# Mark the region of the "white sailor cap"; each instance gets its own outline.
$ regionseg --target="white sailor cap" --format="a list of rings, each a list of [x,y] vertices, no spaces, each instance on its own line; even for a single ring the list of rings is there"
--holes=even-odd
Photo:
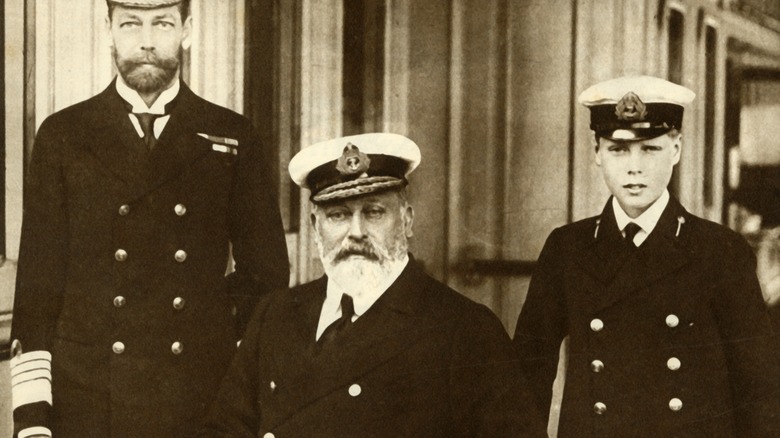
[[[337,138],[314,144],[299,151],[291,160],[288,169],[292,180],[301,187],[311,189],[311,202],[322,203],[334,200],[349,198],[382,191],[400,188],[408,184],[407,177],[417,166],[421,160],[420,150],[416,143],[403,135],[388,133],[368,133]]]
[[[591,115],[590,127],[597,135],[614,140],[632,141],[656,137],[674,129],[681,129],[684,109],[695,97],[695,93],[686,87],[653,76],[627,76],[604,81],[592,86],[581,93],[578,100],[583,105],[590,109]]]

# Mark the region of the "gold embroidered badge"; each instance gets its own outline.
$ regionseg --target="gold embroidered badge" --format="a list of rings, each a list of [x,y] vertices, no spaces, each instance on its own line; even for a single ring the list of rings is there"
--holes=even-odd
[[[345,147],[342,154],[337,163],[336,169],[343,175],[352,175],[360,173],[364,173],[369,169],[370,163],[370,158],[364,153],[360,152],[358,147],[350,143],[348,143]]]
[[[619,120],[632,122],[635,121],[643,121],[647,114],[645,105],[641,100],[638,95],[632,92],[629,92],[622,97],[616,106],[615,114]]]

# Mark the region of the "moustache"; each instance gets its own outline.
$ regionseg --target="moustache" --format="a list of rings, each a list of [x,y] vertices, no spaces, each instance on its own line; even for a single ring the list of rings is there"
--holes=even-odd
[[[380,262],[380,258],[372,243],[368,241],[361,242],[351,242],[341,249],[338,252],[334,258],[334,264],[345,260],[352,256],[361,256],[369,260]]]
[[[160,56],[153,52],[143,52],[143,53],[121,60],[125,67],[134,68],[144,65],[152,65],[165,70],[178,68],[179,63],[176,57],[161,58]]]

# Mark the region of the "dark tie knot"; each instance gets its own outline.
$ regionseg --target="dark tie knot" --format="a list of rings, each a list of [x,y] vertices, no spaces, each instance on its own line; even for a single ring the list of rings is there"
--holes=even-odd
[[[158,118],[164,116],[159,114],[143,113],[133,113],[136,117],[139,123],[144,134],[144,140],[147,146],[151,149],[154,145],[156,139],[154,133],[154,121]]]
[[[352,325],[352,318],[355,314],[353,300],[348,294],[342,294],[341,301],[341,317],[326,328],[318,340],[317,344],[320,349],[324,348],[331,344],[347,329]]]
[[[634,242],[634,238],[638,232],[642,229],[640,226],[633,222],[629,222],[624,228],[625,238],[628,243],[633,247],[636,247],[636,244]]]
[[[353,300],[350,295],[346,294],[342,294],[341,301],[341,306],[342,314],[341,319],[348,318],[351,323],[351,318],[355,315],[354,306]]]

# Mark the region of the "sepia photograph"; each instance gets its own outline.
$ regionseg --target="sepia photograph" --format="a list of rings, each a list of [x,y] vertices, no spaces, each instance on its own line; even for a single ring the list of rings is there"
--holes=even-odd
[[[0,7],[3,48],[0,219],[0,438],[293,437],[780,437],[780,0],[4,0]]]

